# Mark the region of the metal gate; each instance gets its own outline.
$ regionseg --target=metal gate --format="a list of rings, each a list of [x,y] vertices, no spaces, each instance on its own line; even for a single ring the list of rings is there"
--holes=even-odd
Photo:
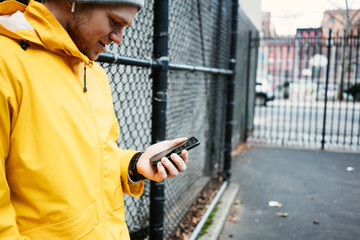
[[[258,67],[255,93],[256,97],[254,112],[252,135],[248,138],[249,142],[301,147],[341,150],[360,151],[360,89],[359,48],[359,35],[346,37],[332,37],[331,32],[326,36],[321,36],[321,32],[313,33],[311,37],[307,37],[299,31],[296,38],[262,39],[252,39],[252,47],[258,48]]]

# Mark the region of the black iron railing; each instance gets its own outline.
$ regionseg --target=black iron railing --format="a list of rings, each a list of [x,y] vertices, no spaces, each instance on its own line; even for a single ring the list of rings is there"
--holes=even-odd
[[[358,151],[360,147],[360,101],[359,34],[347,36],[333,36],[330,31],[327,37],[319,38],[258,39],[252,41],[260,41],[259,51],[260,55],[258,65],[258,78],[259,84],[256,91],[260,105],[255,106],[254,127],[250,141],[274,144],[279,145],[316,148],[330,150],[341,150]],[[276,99],[263,102],[264,93],[270,95],[266,91],[271,93]]]

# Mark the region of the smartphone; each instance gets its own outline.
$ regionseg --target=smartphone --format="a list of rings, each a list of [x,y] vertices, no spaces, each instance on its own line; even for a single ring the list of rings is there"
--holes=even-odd
[[[159,153],[150,158],[150,161],[152,166],[156,166],[159,161],[164,157],[168,157],[171,162],[170,155],[174,153],[180,155],[183,150],[189,150],[199,145],[200,143],[200,141],[194,137],[191,137],[186,140],[178,144]]]

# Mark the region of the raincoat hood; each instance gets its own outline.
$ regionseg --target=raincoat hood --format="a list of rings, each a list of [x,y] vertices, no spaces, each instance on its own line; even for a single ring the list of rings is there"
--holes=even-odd
[[[50,51],[63,56],[67,56],[76,58],[80,61],[85,63],[88,66],[92,66],[93,62],[79,50],[66,31],[48,9],[42,4],[33,0],[29,2],[28,7],[16,1],[12,0],[10,1],[6,1],[0,4],[0,12],[7,14],[0,16],[0,34],[7,36],[19,42],[25,48],[30,47],[34,44],[38,45]]]

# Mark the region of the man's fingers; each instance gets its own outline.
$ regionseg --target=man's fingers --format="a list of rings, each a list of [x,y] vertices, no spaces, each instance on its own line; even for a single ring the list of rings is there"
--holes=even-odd
[[[177,168],[168,158],[165,157],[161,159],[161,162],[166,169],[169,174],[167,175],[170,177],[177,176],[179,172]],[[179,157],[178,155],[174,154],[175,155],[178,157]]]
[[[185,164],[187,164],[188,160],[188,151],[187,150],[183,150],[181,153],[182,158]]]
[[[181,158],[179,155],[175,154],[172,154],[170,157],[173,163],[177,169],[178,171],[183,172],[186,170],[186,163],[185,161],[187,160],[187,156],[181,155],[185,158]]]
[[[157,168],[159,175],[160,178],[159,181],[160,182],[164,180],[168,177],[168,175],[165,168],[161,162],[158,162],[157,167]]]

